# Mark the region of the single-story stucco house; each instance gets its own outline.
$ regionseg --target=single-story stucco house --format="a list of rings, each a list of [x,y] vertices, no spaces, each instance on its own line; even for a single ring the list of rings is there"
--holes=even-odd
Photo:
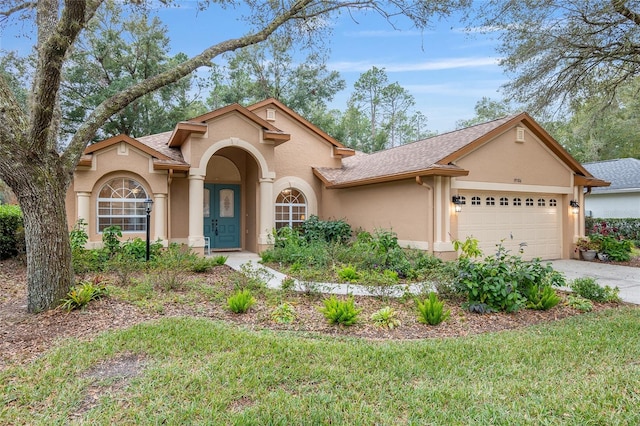
[[[583,197],[585,190],[609,184],[592,176],[525,112],[372,154],[359,153],[349,149],[274,98],[246,107],[234,104],[177,124],[173,131],[136,138],[120,135],[88,146],[76,170],[65,202],[70,225],[83,218],[88,224],[89,246],[100,246],[102,229],[119,224],[126,238],[146,237],[145,198],[153,199],[150,239],[187,244],[202,254],[207,245],[213,250],[246,250],[258,253],[272,244],[272,229],[299,224],[313,214],[323,219],[345,219],[354,229],[395,231],[401,244],[422,249],[444,258],[456,257],[452,241],[470,236],[478,238],[485,253],[492,252],[500,241],[514,253],[524,245],[524,258],[556,259],[574,257],[573,242],[584,234]]]
[[[607,187],[595,187],[585,195],[585,213],[595,218],[640,218],[640,160],[633,158],[624,158],[597,162],[585,163],[584,166],[592,175],[612,183]]]

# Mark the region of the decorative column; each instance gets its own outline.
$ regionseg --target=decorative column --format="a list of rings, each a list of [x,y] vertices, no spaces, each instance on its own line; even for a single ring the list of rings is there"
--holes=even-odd
[[[167,194],[157,193],[159,194],[154,194],[155,203],[154,201],[154,212],[155,210],[154,219],[154,240],[160,239],[164,241],[167,240]]]
[[[261,246],[268,245],[273,243],[270,239],[272,229],[274,226],[273,188],[274,178],[261,178],[259,182],[260,190],[259,224],[259,230],[258,245]]]
[[[90,201],[91,193],[87,192],[76,192],[77,200],[77,220],[83,219],[88,224],[90,220]]]
[[[204,182],[205,176],[201,175],[191,175],[188,177],[189,181],[189,230],[188,243],[190,247],[202,248],[204,247],[203,210],[204,186]]]

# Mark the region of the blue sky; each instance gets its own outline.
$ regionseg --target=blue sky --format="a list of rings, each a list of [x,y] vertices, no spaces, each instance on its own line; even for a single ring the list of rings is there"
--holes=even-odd
[[[411,28],[407,21],[397,20],[395,29],[375,13],[356,14],[357,23],[347,13],[330,22],[333,35],[328,44],[331,50],[328,66],[331,70],[337,70],[346,81],[348,89],[338,94],[331,107],[345,110],[347,100],[358,77],[373,66],[385,68],[390,82],[397,82],[411,93],[416,99],[416,109],[421,111],[428,119],[427,126],[432,131],[444,132],[454,129],[456,121],[473,117],[475,103],[484,96],[497,100],[502,98],[498,90],[507,80],[497,63],[499,57],[495,51],[496,42],[486,35],[465,33],[459,20],[454,17],[444,21],[433,23],[432,28],[422,32]],[[242,22],[237,20],[238,12],[230,9],[222,13],[216,10],[196,11],[194,1],[182,1],[179,8],[161,9],[156,12],[168,27],[172,53],[183,52],[190,54],[198,53],[209,44],[244,33],[246,29]],[[23,37],[16,37],[15,29],[0,28],[0,48],[10,50],[27,50],[31,43]]]

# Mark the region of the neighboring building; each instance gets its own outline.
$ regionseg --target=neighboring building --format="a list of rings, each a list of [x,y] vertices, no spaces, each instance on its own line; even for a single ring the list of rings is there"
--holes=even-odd
[[[80,160],[67,196],[67,214],[71,226],[82,217],[88,224],[89,246],[100,246],[102,229],[110,225],[119,225],[126,237],[145,237],[146,226],[143,202],[149,196],[154,202],[150,230],[152,239],[188,244],[201,253],[207,244],[214,250],[245,250],[258,252],[271,245],[273,228],[296,225],[313,214],[323,219],[344,219],[355,229],[392,229],[402,244],[423,249],[445,258],[455,258],[452,241],[470,236],[478,237],[485,252],[494,250],[499,241],[515,253],[525,243],[524,258],[571,258],[575,239],[584,234],[583,210],[573,213],[571,201],[582,205],[585,188],[604,186],[608,183],[593,177],[526,113],[518,114],[373,154],[355,153],[275,99],[269,99],[245,108],[235,104],[177,124],[174,131],[137,138],[121,135],[89,146]]]
[[[612,183],[607,187],[595,187],[585,195],[585,214],[592,217],[601,218],[640,218],[640,160],[633,158],[625,158],[583,164],[592,175]]]

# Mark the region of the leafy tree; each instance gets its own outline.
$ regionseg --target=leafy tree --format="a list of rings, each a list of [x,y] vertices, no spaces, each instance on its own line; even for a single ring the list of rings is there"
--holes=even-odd
[[[169,44],[166,26],[156,17],[151,18],[141,10],[134,10],[131,14],[125,15],[122,6],[112,1],[106,1],[104,6],[88,24],[85,33],[80,38],[67,63],[61,90],[61,100],[63,113],[62,130],[65,136],[72,134],[77,126],[84,122],[91,111],[105,100],[127,86],[154,76],[188,59],[185,54],[179,54],[172,58],[168,56]],[[192,77],[187,76],[154,92],[142,96],[108,119],[96,135],[96,140],[124,133],[136,137],[171,130],[176,123],[205,112],[205,105],[189,98]]]
[[[368,120],[369,134],[365,139],[358,126],[358,133],[349,135],[344,141],[348,146],[367,152],[372,152],[392,147],[416,140],[430,135],[426,127],[422,127],[426,122],[426,117],[421,113],[412,111],[416,101],[408,91],[396,82],[389,83],[385,70],[374,67],[362,74],[354,84],[354,91],[349,100],[348,109],[342,120],[349,120],[342,125],[360,124],[364,119]],[[348,133],[347,128],[343,132]]]
[[[460,129],[490,121],[512,114],[515,112],[508,101],[496,101],[486,97],[484,97],[475,104],[475,111],[476,115],[472,118],[467,120],[460,120],[456,122],[456,128]]]
[[[281,32],[262,44],[245,47],[232,55],[226,67],[213,67],[212,74],[213,89],[208,99],[209,107],[216,108],[235,103],[246,105],[272,97],[278,99],[297,112],[309,119],[316,113],[326,109],[326,103],[332,100],[336,93],[345,88],[345,83],[337,71],[328,71],[322,49],[314,49],[296,66],[292,53],[296,48],[293,37],[289,34]]]
[[[301,37],[317,37],[323,23],[330,21],[331,14],[346,8],[374,10],[387,18],[400,13],[406,15],[420,28],[424,28],[432,16],[448,14],[452,8],[467,4],[466,0],[416,2],[400,0],[390,2],[365,0],[318,2],[311,0],[286,0],[275,2],[246,2],[248,25],[246,35],[226,40],[207,40],[208,46],[199,53],[139,81],[125,81],[96,106],[89,109],[63,148],[59,148],[60,118],[57,107],[64,75],[63,69],[80,40],[90,21],[105,4],[104,0],[4,0],[0,8],[0,16],[5,20],[4,24],[32,22],[36,33],[35,46],[37,60],[26,111],[21,107],[17,97],[4,76],[0,74],[0,178],[9,185],[16,195],[23,213],[25,227],[27,260],[28,311],[34,312],[52,308],[63,298],[73,283],[70,246],[64,201],[72,176],[83,150],[109,118],[144,96],[179,81],[200,67],[210,65],[212,60],[221,54],[262,42],[283,26],[295,27]],[[240,5],[241,1],[216,3],[202,2],[203,7],[222,7]],[[148,4],[145,0],[131,2],[141,8]],[[171,4],[172,0],[164,0],[161,4]]]
[[[491,31],[501,30],[499,35],[501,42],[499,50],[504,56],[501,64],[515,77],[506,86],[507,94],[518,101],[529,105],[528,109],[534,113],[568,106],[574,101],[583,102],[595,96],[606,102],[612,101],[623,83],[634,80],[640,74],[640,63],[637,59],[640,51],[640,15],[637,1],[613,0],[607,1],[585,0],[553,0],[549,1],[525,0],[517,2],[509,0],[487,0],[481,7],[475,9],[474,24]]]

